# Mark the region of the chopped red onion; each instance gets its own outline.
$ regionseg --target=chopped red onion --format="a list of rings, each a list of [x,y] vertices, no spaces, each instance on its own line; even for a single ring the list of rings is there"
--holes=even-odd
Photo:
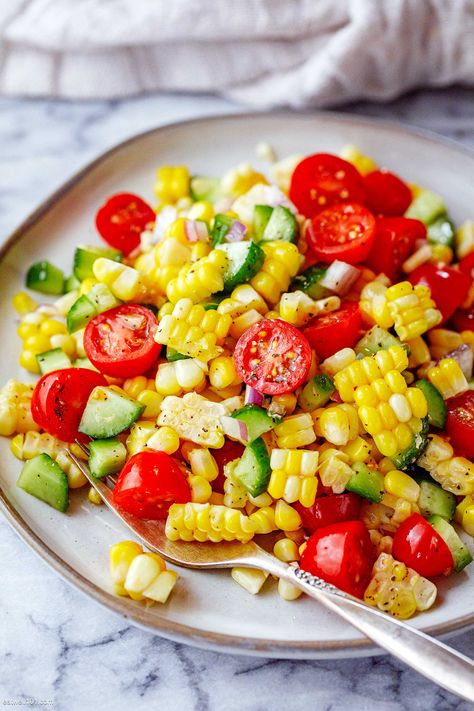
[[[246,386],[244,404],[254,405],[258,406],[262,406],[264,398],[263,394],[259,392],[259,391],[248,385]]]
[[[330,396],[330,400],[339,404],[342,403],[342,399],[337,390],[334,390],[332,394]]]
[[[236,418],[233,418],[229,416],[221,416],[220,420],[224,433],[228,436],[234,439],[245,442],[248,441],[248,429],[246,424],[242,421]]]
[[[339,260],[335,260],[329,267],[320,282],[320,285],[341,296],[347,293],[360,276],[360,270],[353,266]]]
[[[467,380],[472,379],[474,358],[472,347],[468,344],[464,344],[446,354],[443,358],[453,358],[459,365],[463,373]]]
[[[208,241],[209,237],[209,234],[207,226],[205,222],[196,220],[185,220],[185,231],[186,237],[189,242]]]
[[[248,229],[244,224],[234,219],[229,230],[225,237],[226,241],[233,242],[242,241],[246,234]]]

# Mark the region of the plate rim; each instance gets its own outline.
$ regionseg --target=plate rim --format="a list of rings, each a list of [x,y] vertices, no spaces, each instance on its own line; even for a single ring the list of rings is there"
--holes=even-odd
[[[300,641],[248,638],[230,634],[203,630],[164,618],[149,618],[146,608],[136,607],[124,598],[118,597],[101,588],[77,571],[49,547],[21,516],[0,486],[0,512],[20,538],[61,577],[103,606],[140,627],[169,639],[222,652],[229,651],[242,654],[285,656],[308,658],[317,654],[322,658],[333,655],[346,656],[353,654],[371,655],[379,649],[368,639],[321,641]],[[314,110],[302,111],[280,110],[272,111],[231,112],[224,114],[212,114],[166,123],[137,133],[113,145],[82,166],[38,205],[0,245],[0,261],[4,260],[10,250],[48,211],[82,179],[105,160],[122,149],[150,135],[165,132],[171,128],[191,126],[212,121],[224,122],[239,119],[244,121],[263,117],[276,118],[315,117],[369,127],[382,127],[403,135],[408,134],[433,144],[442,145],[474,160],[474,149],[431,131],[389,120],[355,114],[347,114],[335,111]],[[422,630],[428,634],[438,636],[464,632],[474,625],[474,612],[443,623],[439,623]]]

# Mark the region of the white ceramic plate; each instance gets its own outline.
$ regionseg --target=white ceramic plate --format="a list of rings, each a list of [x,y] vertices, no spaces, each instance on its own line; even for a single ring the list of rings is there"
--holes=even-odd
[[[123,143],[97,159],[42,205],[15,233],[2,250],[0,268],[3,305],[8,304],[13,294],[22,288],[25,270],[33,261],[47,257],[69,273],[74,246],[79,242],[98,243],[93,220],[96,209],[109,194],[121,191],[134,191],[153,202],[152,186],[157,165],[186,163],[194,173],[216,175],[245,160],[265,170],[254,157],[256,143],[268,140],[282,158],[293,153],[336,152],[345,144],[354,143],[380,163],[409,180],[442,193],[456,222],[471,216],[474,203],[474,159],[458,147],[399,127],[358,118],[323,113],[315,115],[269,114],[232,116],[196,120],[153,130]],[[20,465],[9,452],[8,441],[0,441],[1,471],[1,509],[25,541],[60,574],[100,602],[138,624],[167,637],[193,644],[235,652],[280,656],[312,658],[374,653],[374,649],[359,633],[307,598],[291,604],[280,599],[271,583],[255,598],[232,582],[228,572],[198,572],[182,569],[180,581],[167,606],[144,607],[141,603],[112,596],[108,572],[108,547],[130,535],[107,509],[90,506],[83,492],[74,493],[68,515],[60,514],[15,487]],[[437,634],[448,634],[474,624],[474,565],[468,571],[440,583],[440,602],[430,611],[413,619],[414,625]],[[25,377],[17,364],[20,340],[15,336],[15,316],[4,308],[0,326],[2,349],[2,382],[8,377]]]

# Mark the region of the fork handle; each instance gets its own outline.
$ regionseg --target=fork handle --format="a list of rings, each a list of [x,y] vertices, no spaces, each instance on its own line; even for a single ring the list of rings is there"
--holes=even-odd
[[[335,587],[293,565],[288,566],[263,550],[255,559],[254,567],[259,567],[292,583],[316,600],[343,618],[380,646],[435,683],[470,702],[474,702],[474,662],[465,656],[438,640],[387,614],[365,604],[358,599],[341,591]]]

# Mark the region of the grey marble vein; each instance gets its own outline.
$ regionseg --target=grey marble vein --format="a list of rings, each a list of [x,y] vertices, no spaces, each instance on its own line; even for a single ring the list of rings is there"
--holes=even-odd
[[[31,706],[34,702],[59,711],[168,709],[188,711],[289,711],[310,708],[320,711],[432,711],[467,711],[470,705],[443,691],[389,657],[332,661],[289,661],[235,656],[200,650],[166,641],[128,624],[67,585],[39,560],[0,518],[0,705]],[[69,174],[108,147],[135,132],[178,119],[211,113],[235,111],[239,108],[218,98],[164,95],[123,101],[67,102],[0,100],[0,240]],[[363,103],[348,107],[344,111],[399,120],[443,134],[474,147],[474,93],[466,89],[419,92],[385,105]],[[455,647],[474,657],[474,634],[466,633],[452,640]]]

